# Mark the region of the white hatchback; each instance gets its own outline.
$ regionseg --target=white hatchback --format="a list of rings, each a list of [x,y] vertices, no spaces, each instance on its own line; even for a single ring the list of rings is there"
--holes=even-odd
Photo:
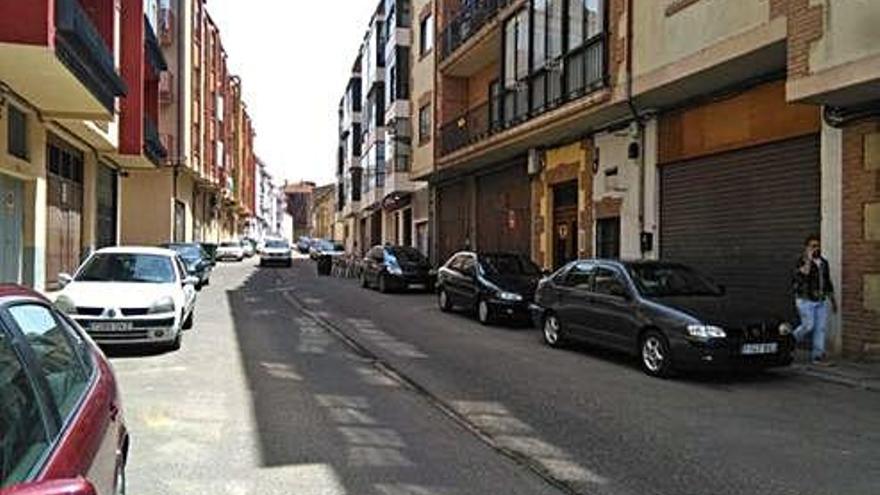
[[[56,305],[77,321],[96,342],[104,344],[154,344],[177,349],[181,346],[182,331],[193,326],[197,278],[188,276],[183,263],[175,252],[167,249],[142,247],[116,247],[97,250],[82,264],[74,276],[63,274],[58,276],[64,286],[55,301]]]

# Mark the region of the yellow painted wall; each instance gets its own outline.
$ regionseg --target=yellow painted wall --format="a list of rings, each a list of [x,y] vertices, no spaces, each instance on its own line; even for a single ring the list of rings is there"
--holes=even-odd
[[[171,241],[173,232],[172,185],[171,171],[167,169],[144,171],[129,171],[129,176],[121,178],[120,197],[121,219],[120,223],[121,241],[122,245],[154,245]]]
[[[705,0],[699,1],[671,15],[666,16],[666,9],[676,0],[633,1],[635,11],[633,20],[635,37],[633,68],[636,77],[653,71],[697,53],[709,47],[732,37],[749,31],[769,22],[769,0]]]

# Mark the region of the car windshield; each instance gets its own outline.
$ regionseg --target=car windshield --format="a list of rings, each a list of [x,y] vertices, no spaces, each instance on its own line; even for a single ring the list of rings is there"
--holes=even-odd
[[[388,250],[399,261],[405,263],[423,263],[425,260],[424,256],[416,249],[409,247],[395,247]]]
[[[199,261],[203,258],[203,254],[201,248],[193,245],[172,245],[170,248],[174,250],[188,265]]]
[[[241,244],[237,242],[221,242],[220,247],[228,248],[241,247]]]
[[[653,264],[638,264],[628,266],[628,270],[633,280],[641,293],[648,297],[691,296],[703,295],[708,296],[717,296],[722,294],[721,289],[695,270],[683,265],[673,264]]]
[[[286,241],[278,240],[270,240],[265,243],[265,247],[267,248],[278,249],[285,249],[289,247],[287,242]]]
[[[505,276],[522,276],[520,275],[532,276],[540,274],[540,269],[529,259],[519,255],[511,254],[492,254],[480,256],[481,265],[487,274]]]
[[[139,283],[159,283],[163,284],[175,282],[175,273],[171,258],[167,256],[142,254],[114,253],[112,254],[97,254],[93,256],[77,275],[76,280],[83,282],[116,282]]]

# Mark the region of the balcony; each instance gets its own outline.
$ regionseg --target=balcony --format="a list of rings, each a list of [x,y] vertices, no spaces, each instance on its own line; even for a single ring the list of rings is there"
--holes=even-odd
[[[473,107],[440,127],[440,154],[445,155],[484,140],[493,135],[513,128],[601,89],[607,85],[604,36],[598,36],[582,47],[571,52],[556,63],[536,71],[527,79],[488,98],[486,103]]]
[[[471,37],[490,21],[494,19],[503,8],[511,4],[515,0],[473,0],[470,6],[463,6],[460,12],[449,20],[440,35],[440,62],[444,61]]]
[[[163,144],[155,122],[149,118],[144,118],[144,139],[143,150],[146,157],[156,166],[162,165],[168,156],[168,151]]]
[[[0,2],[0,17],[9,16],[20,24],[20,29],[0,31],[0,71],[5,83],[34,104],[47,116],[58,116],[107,121],[112,120],[115,108],[115,97],[125,95],[126,87],[116,70],[114,56],[93,22],[77,0],[54,0],[55,20],[41,18],[46,9],[22,9],[19,2]],[[55,25],[54,32],[48,28]]]
[[[144,19],[145,27],[144,31],[145,35],[145,43],[146,57],[156,75],[168,69],[165,58],[156,35],[149,20],[145,17]]]

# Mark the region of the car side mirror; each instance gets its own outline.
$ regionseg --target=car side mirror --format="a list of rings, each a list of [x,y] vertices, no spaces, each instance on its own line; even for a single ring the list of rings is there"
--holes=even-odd
[[[194,286],[198,284],[199,280],[197,277],[191,276],[186,276],[183,281],[183,285],[190,285]]]
[[[97,493],[93,484],[84,478],[75,478],[77,479],[57,480],[50,480],[20,485],[7,489],[9,490],[3,491],[4,495],[96,495]]]
[[[65,273],[61,273],[57,276],[60,284],[62,288],[63,287],[69,284],[73,281],[73,277],[69,274]]]

